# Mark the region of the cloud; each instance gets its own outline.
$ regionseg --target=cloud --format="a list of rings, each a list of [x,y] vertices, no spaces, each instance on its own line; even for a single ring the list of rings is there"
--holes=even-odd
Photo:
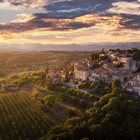
[[[140,15],[140,1],[138,2],[139,1],[135,2],[125,2],[121,1],[119,2],[115,2],[111,5],[114,7],[112,7],[107,11],[110,13],[123,14],[136,15]]]
[[[34,7],[34,8],[42,6],[47,2],[49,1],[47,0],[19,0],[21,1],[13,0],[4,0],[7,1],[10,3],[12,4],[10,5],[18,6],[22,6],[20,5],[27,7]]]
[[[138,34],[136,34],[136,30],[138,32],[140,28],[139,1],[135,0],[23,0],[19,1],[15,0],[4,0],[3,5],[1,0],[0,7],[7,8],[8,9],[22,11],[21,13],[15,12],[16,20],[15,18],[4,24],[0,24],[0,30],[4,39],[9,40],[16,41],[16,40],[28,42],[32,41],[45,42],[45,43],[53,40],[58,43],[61,41],[65,43],[69,41],[72,42],[77,42],[77,43],[85,41],[93,42],[98,41],[102,41],[106,40],[114,41],[118,39],[119,42],[123,40],[127,41],[128,39],[132,40],[134,38],[138,41]],[[135,31],[135,37],[130,35],[132,32],[133,36]],[[19,35],[20,39],[17,39]],[[14,11],[10,11],[11,13]]]
[[[8,23],[13,22],[13,20],[15,21],[19,19],[19,15],[30,14],[28,15],[35,13],[44,13],[45,11],[45,10],[41,8],[25,7],[24,5],[20,5],[16,6],[11,4],[10,2],[6,1],[2,2],[0,4],[0,22],[4,23]]]
[[[122,15],[123,19],[127,20],[124,22],[120,22],[120,24],[126,28],[135,30],[139,30],[140,28],[140,16],[136,15],[123,15],[125,14]]]
[[[46,9],[47,13],[41,16],[44,16],[54,18],[74,18],[78,16],[87,15],[85,14],[90,14],[94,13],[94,14],[98,12],[103,12],[103,11],[111,6],[111,2],[108,1],[110,0],[107,0],[107,2],[102,1],[104,0],[97,0],[99,1],[95,0],[94,1],[92,0],[66,0],[62,1],[58,1],[51,3],[46,4],[44,7]]]
[[[31,15],[33,14],[28,15],[24,14],[23,15],[19,15],[19,18],[15,21],[11,23],[7,24],[4,24],[0,25],[0,30],[3,32],[23,32],[30,31],[38,29],[38,30],[51,31],[67,31],[80,29],[87,28],[95,26],[102,24],[102,26],[105,25],[111,26],[116,30],[131,29],[135,30],[140,29],[140,18],[139,16],[121,15],[115,15],[109,14],[105,16],[105,15],[94,14],[90,14],[78,17],[71,19],[63,19],[48,18],[37,15]]]
[[[23,15],[21,16],[20,14],[20,18],[14,22],[12,23],[1,25],[0,26],[0,30],[4,32],[20,32],[39,29],[45,28],[43,29],[47,31],[52,30],[65,30],[76,29],[85,27],[89,27],[92,26],[93,23],[91,23],[85,22],[85,23],[80,20],[76,22],[77,18],[75,20],[69,19],[58,19],[60,20],[56,19],[48,18],[43,18],[39,16],[27,15]]]
[[[98,23],[102,22],[103,18],[97,15],[87,15],[75,18],[76,19],[60,19],[48,18],[32,15],[27,15],[23,14],[25,15],[20,16],[20,18],[15,22],[7,24],[1,25],[0,26],[0,30],[4,32],[20,32],[34,30],[38,29],[42,29],[42,28],[46,31],[50,31],[48,30],[55,31],[71,30],[83,28],[87,28],[93,26]]]
[[[35,17],[31,14],[18,14],[17,17],[17,19],[12,21],[12,23],[25,23],[33,19]]]

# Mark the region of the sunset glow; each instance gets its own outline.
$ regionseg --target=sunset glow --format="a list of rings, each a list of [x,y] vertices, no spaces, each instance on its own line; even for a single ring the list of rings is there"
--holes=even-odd
[[[110,1],[110,0],[105,1],[99,0],[87,0],[89,1],[81,0],[29,0],[31,1],[24,0],[19,2],[15,1],[5,0],[0,0],[0,28],[1,32],[0,37],[0,42],[21,44],[28,43],[53,44],[89,43],[94,42],[139,42],[140,38],[140,2],[137,0],[128,0],[126,1],[120,0],[116,2],[115,0]]]

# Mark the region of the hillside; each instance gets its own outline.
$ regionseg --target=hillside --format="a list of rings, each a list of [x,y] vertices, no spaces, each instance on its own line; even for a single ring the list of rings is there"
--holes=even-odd
[[[140,47],[140,43],[138,42],[130,42],[122,43],[124,42],[116,43],[105,42],[103,43],[96,43],[80,44],[56,44],[58,45],[54,44],[55,45],[51,44],[47,44],[49,45],[45,44],[46,45],[42,44],[37,43],[23,44],[13,44],[9,45],[5,44],[0,44],[0,51],[5,52],[35,52],[52,51],[61,51],[59,52],[64,51],[70,52],[79,51],[77,52],[82,51],[98,51],[102,49],[103,48],[107,49],[105,50],[111,49],[115,49],[119,48],[124,49],[129,49],[133,47],[135,48],[139,48]]]
[[[4,54],[1,55],[1,70],[7,70],[8,65],[10,69],[7,71],[6,76],[1,76],[0,81],[0,114],[1,112],[0,121],[0,139],[3,140],[75,140],[110,140],[114,139],[118,140],[122,139],[129,140],[138,140],[140,137],[140,123],[139,117],[140,99],[138,95],[120,88],[120,84],[115,84],[119,82],[114,81],[112,83],[106,83],[103,81],[98,81],[94,82],[88,81],[81,82],[77,87],[70,87],[65,78],[64,81],[60,81],[56,78],[49,77],[49,71],[60,72],[62,71],[69,74],[73,70],[73,66],[69,64],[78,60],[83,60],[83,58],[87,58],[91,53],[83,53],[45,52],[43,53],[36,53],[20,54],[16,53]],[[31,67],[30,63],[37,67],[38,65],[42,69],[27,69]],[[10,72],[14,68],[23,68],[19,71]],[[4,64],[3,60],[8,58],[7,66]],[[77,83],[79,81],[75,80],[73,82]]]

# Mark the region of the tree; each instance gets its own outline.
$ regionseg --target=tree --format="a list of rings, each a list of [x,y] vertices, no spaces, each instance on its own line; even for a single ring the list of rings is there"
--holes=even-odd
[[[88,107],[88,102],[84,100],[81,99],[79,105],[80,103],[80,107],[83,109],[87,107]]]
[[[137,50],[133,55],[133,59],[137,61],[139,61],[140,59],[140,50]]]
[[[94,61],[98,60],[99,56],[99,54],[97,53],[93,53],[93,54],[89,56],[89,60]]]
[[[121,51],[118,47],[115,51],[118,53],[121,53],[122,51],[122,49]]]
[[[89,138],[85,137],[80,140],[91,140]]]
[[[36,89],[34,89],[32,93],[32,95],[36,100],[39,96],[40,92]]]
[[[53,127],[49,130],[48,135],[49,136],[59,134],[64,131],[63,130],[62,128],[64,128],[60,125],[57,125]]]
[[[57,97],[56,101],[61,102],[67,102],[68,97],[67,96],[66,94],[62,93],[60,93]]]
[[[76,114],[74,110],[69,110],[69,112],[68,113],[70,118],[76,116]]]
[[[65,121],[65,126],[72,125],[74,126],[75,125],[79,123],[80,121],[81,123],[81,118],[79,117],[73,117]]]
[[[119,88],[113,88],[112,93],[114,95],[118,95],[116,94],[121,95],[123,93],[121,89]]]
[[[104,131],[102,125],[98,124],[94,125],[94,124],[90,126],[90,130],[93,136],[91,136],[95,139],[99,140],[103,140],[105,138],[104,135]]]
[[[112,88],[119,88],[121,84],[121,82],[120,81],[116,79],[116,81],[115,79],[112,83]]]
[[[114,108],[119,106],[120,100],[118,97],[114,97],[110,98],[108,102],[109,108],[113,108],[114,110]]]
[[[45,74],[48,74],[49,70],[49,67],[46,67],[45,70]]]
[[[45,104],[50,105],[48,106],[53,106],[53,105],[55,102],[55,96],[53,95],[48,95],[44,97]]]
[[[102,96],[99,101],[95,102],[94,105],[96,108],[100,108],[106,104],[108,103],[108,101],[112,96],[112,94],[107,94],[103,96]]]

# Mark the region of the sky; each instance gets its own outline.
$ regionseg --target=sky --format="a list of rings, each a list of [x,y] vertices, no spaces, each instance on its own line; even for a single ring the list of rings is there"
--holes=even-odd
[[[19,44],[33,43],[46,44],[81,44],[111,42],[140,42],[140,0],[0,0],[0,43],[5,43],[10,44],[14,43]]]

